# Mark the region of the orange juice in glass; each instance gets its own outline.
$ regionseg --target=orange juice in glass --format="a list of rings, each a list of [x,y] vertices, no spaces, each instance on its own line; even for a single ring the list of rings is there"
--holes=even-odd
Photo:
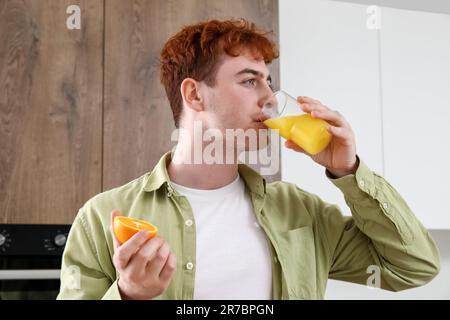
[[[309,113],[305,113],[301,108],[300,103],[290,95],[283,91],[276,91],[263,108],[263,113],[270,118],[265,120],[264,124],[271,129],[278,130],[279,135],[286,139],[292,141],[310,154],[315,155],[325,149],[331,140],[332,136],[327,130],[328,123],[322,119],[313,118]]]

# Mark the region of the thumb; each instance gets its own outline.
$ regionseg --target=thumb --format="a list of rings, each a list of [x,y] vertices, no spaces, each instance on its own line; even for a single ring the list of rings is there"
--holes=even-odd
[[[111,213],[111,222],[110,229],[112,236],[115,250],[116,249],[120,246],[120,243],[116,237],[116,236],[114,232],[114,221],[115,217],[120,216],[122,216],[121,212],[118,210],[113,210]]]

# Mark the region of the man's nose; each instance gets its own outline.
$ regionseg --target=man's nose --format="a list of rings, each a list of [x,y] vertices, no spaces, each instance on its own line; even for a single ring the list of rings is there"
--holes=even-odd
[[[266,105],[272,107],[276,106],[276,100],[272,93],[274,93],[271,87],[267,84],[264,87],[262,97],[260,100],[259,107],[262,108]]]

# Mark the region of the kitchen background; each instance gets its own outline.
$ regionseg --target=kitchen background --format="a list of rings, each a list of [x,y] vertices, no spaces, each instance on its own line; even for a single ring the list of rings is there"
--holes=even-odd
[[[280,46],[280,58],[270,66],[275,89],[282,89],[294,95],[308,95],[341,112],[353,127],[357,141],[358,154],[374,171],[384,176],[404,197],[417,216],[431,232],[441,251],[441,272],[433,281],[423,287],[395,293],[329,280],[326,299],[450,299],[450,214],[446,200],[449,194],[450,130],[450,5],[447,0],[424,1],[251,0],[0,0],[0,298],[52,298],[57,286],[57,264],[70,223],[83,203],[96,194],[127,182],[152,169],[159,157],[175,144],[169,139],[174,128],[171,112],[159,79],[158,56],[164,42],[183,25],[212,18],[245,17],[264,29],[274,31],[274,38]],[[290,181],[332,203],[337,203],[345,214],[350,214],[342,195],[325,177],[323,170],[306,157],[281,147],[281,170],[267,179]],[[81,29],[70,29],[66,24],[74,12],[72,5],[80,7]]]

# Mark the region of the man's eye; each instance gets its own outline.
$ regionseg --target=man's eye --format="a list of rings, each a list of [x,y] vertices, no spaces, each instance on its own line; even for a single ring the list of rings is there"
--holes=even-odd
[[[245,84],[249,84],[253,86],[254,84],[255,86],[255,83],[256,79],[249,79],[242,82]]]
[[[244,84],[252,86],[252,87],[256,85],[256,83],[257,79],[256,79],[252,78],[254,79],[249,79],[242,82]],[[273,87],[271,82],[269,80],[267,83],[270,89],[273,91]]]

